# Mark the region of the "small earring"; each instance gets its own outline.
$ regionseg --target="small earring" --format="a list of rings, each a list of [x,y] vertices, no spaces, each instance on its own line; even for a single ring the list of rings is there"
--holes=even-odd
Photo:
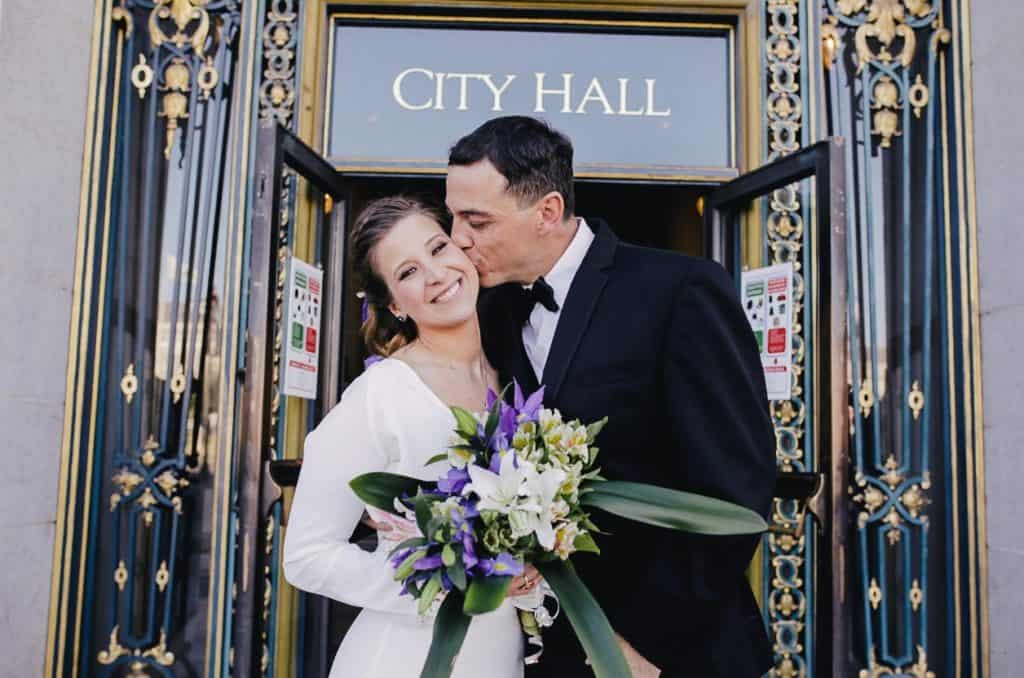
[[[408,317],[404,314],[396,314],[396,317],[399,322],[405,322],[407,318]]]

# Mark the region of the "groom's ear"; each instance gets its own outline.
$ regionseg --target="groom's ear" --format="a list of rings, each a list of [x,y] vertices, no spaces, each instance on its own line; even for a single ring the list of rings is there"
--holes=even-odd
[[[541,198],[537,205],[538,223],[538,229],[541,234],[545,235],[561,225],[565,215],[565,205],[563,196],[557,191],[551,191]]]

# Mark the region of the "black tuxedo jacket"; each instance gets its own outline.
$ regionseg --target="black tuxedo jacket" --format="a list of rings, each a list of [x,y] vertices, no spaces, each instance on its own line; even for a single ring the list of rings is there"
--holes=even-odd
[[[728,274],[714,262],[621,243],[603,221],[587,219],[597,234],[571,285],[540,380],[546,387],[545,404],[588,424],[608,415],[610,421],[598,438],[599,465],[608,479],[643,482],[701,493],[742,504],[767,517],[775,485],[775,440],[757,346]],[[744,573],[758,542],[756,537],[702,537],[649,527],[596,511],[592,519],[608,534],[596,536],[603,555],[578,554],[574,559],[578,573],[602,605],[613,627],[668,678],[680,676],[750,678],[763,674],[772,665],[771,645]],[[539,384],[522,346],[521,330],[503,309],[511,284],[488,290],[480,304],[486,353],[506,379],[514,378],[531,391]],[[545,632],[545,650],[541,662],[527,672],[532,677],[572,678],[593,675],[565,616]]]

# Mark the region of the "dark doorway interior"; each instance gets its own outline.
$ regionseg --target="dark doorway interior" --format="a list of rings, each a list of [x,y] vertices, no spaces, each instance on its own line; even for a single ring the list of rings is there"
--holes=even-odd
[[[680,185],[579,181],[576,185],[576,212],[584,217],[596,217],[605,220],[622,240],[635,244],[679,251],[695,256],[701,255],[701,220],[697,210],[697,199],[709,188]],[[351,199],[349,226],[368,202],[381,197],[400,194],[417,196],[443,209],[444,203],[444,179],[439,177],[351,177],[349,181]],[[345,354],[344,378],[346,382],[360,373],[364,356],[359,331],[359,303],[346,304],[345,333]],[[353,298],[357,290],[353,288],[345,290],[349,298]],[[353,281],[346,270],[345,281]]]

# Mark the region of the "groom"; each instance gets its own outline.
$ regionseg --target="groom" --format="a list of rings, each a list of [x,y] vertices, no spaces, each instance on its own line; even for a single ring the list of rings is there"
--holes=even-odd
[[[710,495],[747,506],[767,517],[775,483],[775,442],[756,343],[726,272],[714,262],[623,244],[601,219],[575,217],[572,142],[542,122],[526,116],[493,119],[456,143],[450,151],[446,203],[453,217],[452,238],[478,268],[482,286],[492,288],[480,306],[486,353],[507,379],[514,377],[527,389],[546,386],[545,402],[569,417],[591,422],[608,415],[610,421],[599,437],[603,475],[610,479],[650,483]],[[640,525],[601,513],[600,558],[582,554],[574,559],[578,572],[602,606],[617,634],[635,676],[755,678],[770,669],[772,658],[768,637],[744,573],[758,541],[756,537],[702,537]],[[529,675],[565,678],[593,675],[564,614],[545,633],[545,655]]]

